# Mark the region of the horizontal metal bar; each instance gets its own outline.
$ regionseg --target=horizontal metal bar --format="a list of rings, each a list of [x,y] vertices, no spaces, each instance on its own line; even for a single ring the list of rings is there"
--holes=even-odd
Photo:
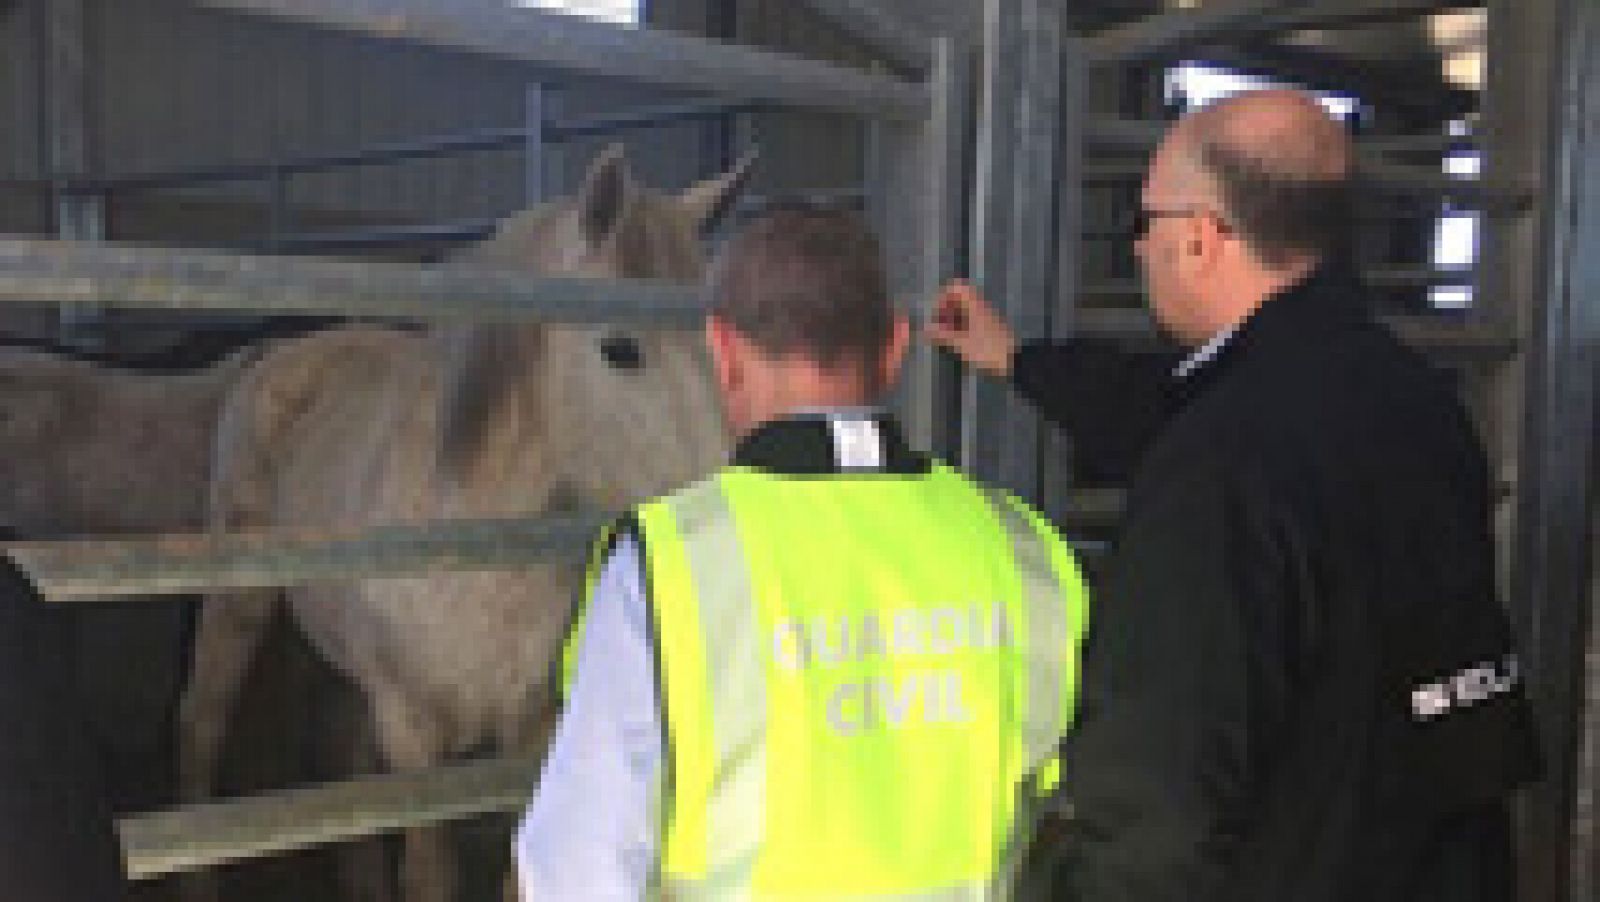
[[[1358,139],[1358,146],[1366,151],[1386,156],[1402,157],[1411,155],[1444,156],[1452,153],[1472,151],[1479,147],[1475,137],[1435,134],[1415,135],[1387,135],[1362,137]]]
[[[1105,30],[1084,39],[1082,43],[1090,61],[1096,64],[1133,63],[1181,51],[1185,48],[1214,39],[1236,30],[1240,25],[1281,9],[1307,5],[1311,0],[1225,0],[1194,7],[1145,16],[1130,23]]]
[[[1368,269],[1362,272],[1361,279],[1367,286],[1380,289],[1415,288],[1446,286],[1472,286],[1477,276],[1472,269],[1436,269],[1420,267],[1408,268],[1385,267]],[[1105,280],[1085,286],[1081,291],[1084,296],[1094,298],[1117,298],[1144,297],[1144,284],[1136,278],[1115,280]]]
[[[1273,33],[1309,29],[1334,29],[1344,27],[1356,27],[1373,23],[1414,20],[1427,15],[1452,10],[1483,7],[1483,0],[1314,0],[1266,13],[1257,20],[1240,22],[1234,34]]]
[[[176,535],[129,539],[15,543],[6,548],[52,602],[70,602],[294,585],[363,578],[413,576],[444,572],[519,569],[558,557],[581,556],[610,516],[596,516],[441,521],[343,530],[297,530],[219,535]],[[1120,513],[1120,497],[1086,492],[1072,500],[1064,527],[1095,530],[1114,524]]]
[[[1448,316],[1408,315],[1386,315],[1378,317],[1401,338],[1418,349],[1441,361],[1478,362],[1502,362],[1510,359],[1521,351],[1522,339],[1514,327],[1477,318],[1458,319]],[[1133,307],[1102,307],[1086,306],[1078,310],[1077,328],[1081,333],[1115,339],[1139,342],[1156,340],[1157,332],[1146,309]]]
[[[862,187],[808,191],[776,195],[748,195],[741,198],[735,205],[735,210],[743,216],[762,210],[776,203],[791,200],[797,200],[803,203],[859,209],[863,209],[868,197],[868,192]]]
[[[1483,0],[1232,0],[1226,3],[1210,2],[1198,6],[1149,15],[1135,21],[1094,34],[1084,40],[1091,60],[1098,64],[1128,64],[1175,57],[1200,44],[1303,29],[1349,27],[1373,22],[1413,19],[1440,11],[1481,6]]]
[[[20,543],[7,548],[51,601],[66,602],[143,595],[179,594],[445,572],[519,569],[560,556],[581,555],[607,520],[604,516],[445,521],[341,530],[298,530],[220,535],[178,535],[131,539]]]
[[[932,42],[933,36],[885,10],[880,2],[873,0],[800,0],[802,5],[874,54],[901,70],[913,73],[923,73],[930,69],[933,59]]]
[[[697,287],[665,282],[541,277],[524,273],[490,272],[460,267],[341,261],[196,252],[110,244],[29,239],[0,239],[0,303],[90,304],[160,310],[247,311],[264,313],[360,316],[422,320],[543,320],[568,323],[628,322],[643,325],[696,327],[705,309]]]
[[[68,194],[98,194],[114,191],[148,190],[328,172],[348,168],[454,156],[466,153],[517,149],[525,146],[532,133],[524,127],[477,130],[370,145],[350,151],[294,157],[280,160],[98,176],[92,179],[68,178],[63,189]],[[653,107],[598,116],[546,122],[540,135],[543,141],[559,142],[578,138],[617,134],[626,131],[717,118],[721,116],[761,111],[765,105],[751,102],[700,102]]]
[[[547,123],[544,136],[547,140],[562,141],[582,137],[609,135],[625,131],[720,118],[724,116],[754,113],[767,109],[768,105],[756,102],[705,101],[701,102],[661,106]]]
[[[1158,145],[1173,123],[1164,121],[1097,117],[1090,119],[1085,130],[1086,139],[1091,146],[1105,150],[1142,153],[1148,152]]]
[[[1090,121],[1087,132],[1090,143],[1104,150],[1131,152],[1147,152],[1157,145],[1174,123],[1167,121],[1097,117]],[[1473,149],[1477,144],[1476,138],[1427,134],[1423,135],[1386,135],[1357,137],[1356,144],[1366,154],[1377,157],[1427,153],[1443,154],[1454,151]]]
[[[645,28],[623,28],[514,6],[501,0],[194,0],[198,6],[298,23],[337,31],[507,59],[579,76],[622,79],[662,88],[684,89],[787,105],[909,120],[925,119],[931,108],[931,98],[925,86],[790,55]]]
[[[1446,287],[1473,286],[1476,281],[1476,273],[1471,269],[1390,268],[1368,270],[1363,275],[1364,282],[1373,288],[1388,289]]]
[[[471,219],[445,223],[381,226],[344,230],[287,234],[268,241],[236,246],[242,250],[257,252],[272,250],[287,252],[397,246],[423,243],[480,241],[494,233],[499,221],[495,219]]]
[[[1375,139],[1358,139],[1358,172],[1365,185],[1375,190],[1403,196],[1413,195],[1445,200],[1467,207],[1475,207],[1494,214],[1519,212],[1532,203],[1535,193],[1530,184],[1487,182],[1477,179],[1449,175],[1436,168],[1395,162],[1384,155],[1389,152],[1405,153],[1415,149],[1418,139],[1386,137]],[[1124,153],[1145,153],[1159,143],[1171,123],[1158,121],[1098,118],[1090,122],[1086,133],[1090,144],[1102,150]]]
[[[1509,181],[1486,181],[1481,179],[1449,175],[1433,168],[1391,162],[1376,155],[1362,152],[1358,161],[1358,173],[1365,186],[1387,193],[1445,200],[1462,207],[1476,208],[1492,215],[1503,215],[1523,211],[1534,202],[1536,194],[1533,185]]]
[[[118,826],[127,872],[133,880],[144,880],[318,846],[495,813],[520,811],[527,803],[540,770],[538,759],[506,759],[471,763],[276,792],[255,797],[210,803],[121,818]]]

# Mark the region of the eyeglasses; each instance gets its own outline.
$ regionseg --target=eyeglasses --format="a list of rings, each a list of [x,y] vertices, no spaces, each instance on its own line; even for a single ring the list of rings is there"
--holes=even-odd
[[[1213,216],[1223,231],[1231,231],[1231,227],[1225,218],[1212,209],[1204,207],[1189,207],[1169,209],[1151,209],[1140,206],[1133,211],[1128,219],[1126,233],[1133,240],[1137,241],[1146,237],[1154,221],[1161,218],[1174,218],[1196,216]]]

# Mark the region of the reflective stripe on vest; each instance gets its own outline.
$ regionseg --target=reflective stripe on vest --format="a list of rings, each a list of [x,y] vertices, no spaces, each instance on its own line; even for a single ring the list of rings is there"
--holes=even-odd
[[[1011,870],[1032,825],[1029,789],[1054,771],[1055,748],[1074,709],[1078,651],[1086,623],[1086,592],[1071,552],[1034,512],[1002,493],[989,493],[944,466],[924,476],[881,475],[833,479],[783,477],[735,467],[638,513],[660,660],[661,694],[668,740],[661,881],[670,899],[835,899],[976,900],[1005,898]]]

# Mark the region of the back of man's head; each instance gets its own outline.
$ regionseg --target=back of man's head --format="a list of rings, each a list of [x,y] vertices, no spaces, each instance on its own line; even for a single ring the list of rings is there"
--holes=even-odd
[[[710,274],[710,312],[772,358],[802,357],[824,368],[874,364],[883,353],[895,325],[878,243],[859,213],[780,202],[759,213],[726,243]]]
[[[1339,256],[1346,248],[1351,226],[1353,148],[1348,134],[1309,93],[1281,90],[1255,92],[1224,100],[1192,116],[1183,126],[1189,149],[1199,167],[1212,178],[1230,226],[1243,238],[1266,269],[1287,270],[1300,262]]]

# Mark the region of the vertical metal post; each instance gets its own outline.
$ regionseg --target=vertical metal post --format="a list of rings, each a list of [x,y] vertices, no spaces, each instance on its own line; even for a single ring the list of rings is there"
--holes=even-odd
[[[882,238],[892,291],[904,308],[912,308],[920,318],[939,286],[957,272],[960,265],[965,189],[965,151],[970,109],[970,58],[947,37],[933,41],[933,64],[927,80],[934,103],[927,121],[913,124],[874,123],[869,126],[866,170],[867,210]],[[895,404],[915,446],[945,455],[954,442],[952,380],[941,376],[952,368],[919,340],[912,347]]]
[[[1596,808],[1600,766],[1593,757],[1600,739],[1600,689],[1588,661],[1600,652],[1593,639],[1597,619],[1594,570],[1600,457],[1600,7],[1591,0],[1562,0],[1547,10],[1559,27],[1553,37],[1554,76],[1546,99],[1551,124],[1536,264],[1544,269],[1535,283],[1528,356],[1513,590],[1527,624],[1533,691],[1543,710],[1547,778],[1532,791],[1525,819],[1526,877],[1534,881],[1524,899],[1592,901],[1600,890],[1600,829]]]
[[[704,161],[704,172],[723,172],[729,170],[739,158],[735,152],[735,142],[739,116],[735,114],[725,114],[704,125],[702,132],[702,157]],[[731,42],[737,38],[739,4],[738,0],[708,0],[705,5],[705,31],[708,36]]]
[[[270,252],[277,253],[283,249],[285,236],[289,235],[290,227],[288,222],[289,212],[288,183],[289,174],[281,164],[273,164],[267,179],[267,233],[265,245]]]
[[[1054,287],[1056,154],[1059,135],[1061,31],[1059,14],[1048,0],[987,0],[985,7],[983,100],[979,132],[972,243],[974,280],[1024,340],[1044,336]],[[1003,385],[974,381],[966,386],[963,405],[962,463],[974,474],[1034,502],[1040,501],[1040,420]]]
[[[1080,37],[1063,36],[1060,57],[1060,110],[1058,127],[1056,223],[1057,241],[1055,282],[1051,294],[1054,302],[1049,310],[1048,336],[1053,340],[1064,340],[1074,332],[1084,269],[1082,229],[1085,217],[1084,195],[1085,187],[1086,125],[1091,114],[1088,85],[1090,70],[1086,50]],[[1044,512],[1058,523],[1063,522],[1070,504],[1073,476],[1068,438],[1053,427],[1044,426],[1042,467],[1042,503]]]
[[[97,241],[105,239],[104,195],[67,192],[67,180],[88,175],[93,165],[91,116],[88,20],[88,0],[49,0],[43,3],[45,50],[45,108],[49,170],[52,178],[57,236],[68,240]],[[80,305],[61,308],[58,322],[59,338],[66,344],[99,344],[103,339],[104,310],[97,307]]]
[[[547,182],[549,174],[548,157],[548,146],[544,135],[549,116],[547,90],[542,84],[529,84],[526,89],[524,112],[526,139],[524,150],[525,206],[531,208],[551,196],[550,187]]]
[[[1520,214],[1486,214],[1475,313],[1511,322],[1529,341],[1520,359],[1489,374],[1480,400],[1495,476],[1516,486],[1514,516],[1500,522],[1508,601],[1526,650],[1531,693],[1540,712],[1547,778],[1522,797],[1520,898],[1532,902],[1563,902],[1594,899],[1595,846],[1592,813],[1580,818],[1579,798],[1594,791],[1579,757],[1585,708],[1584,625],[1590,620],[1589,573],[1583,573],[1594,493],[1594,287],[1582,285],[1585,253],[1592,279],[1595,235],[1592,200],[1585,214],[1584,177],[1594,178],[1595,164],[1584,159],[1600,152],[1594,130],[1595,74],[1596,9],[1593,0],[1490,0],[1488,60],[1481,131],[1485,155],[1484,178],[1494,183],[1523,179],[1538,186],[1535,205]],[[1581,349],[1587,322],[1588,358]]]

